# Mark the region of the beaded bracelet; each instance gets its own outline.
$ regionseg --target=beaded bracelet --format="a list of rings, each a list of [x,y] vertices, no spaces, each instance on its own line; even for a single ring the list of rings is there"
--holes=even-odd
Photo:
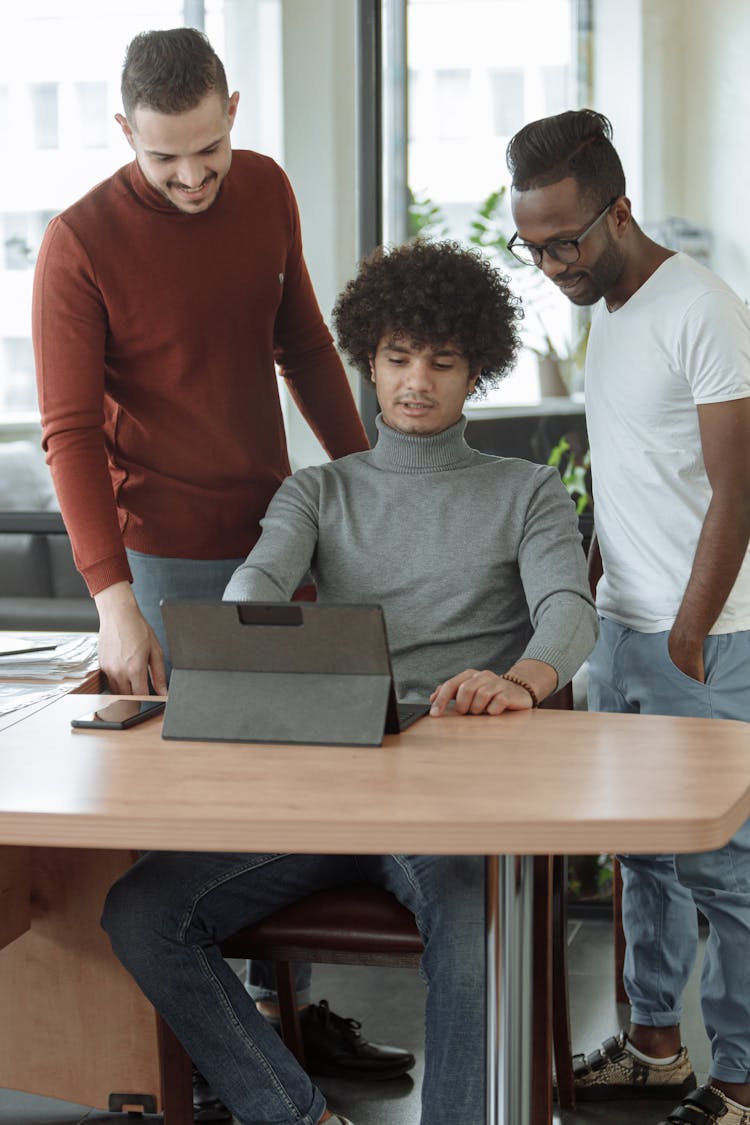
[[[532,701],[532,708],[539,708],[539,700],[534,690],[529,684],[517,677],[511,674],[502,674],[500,678],[504,679],[521,687],[528,693]]]

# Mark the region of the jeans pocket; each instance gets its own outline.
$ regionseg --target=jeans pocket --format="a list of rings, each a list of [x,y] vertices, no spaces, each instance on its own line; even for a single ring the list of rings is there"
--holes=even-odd
[[[663,648],[663,656],[666,666],[673,677],[681,680],[684,684],[691,685],[696,689],[702,688],[707,689],[710,685],[712,679],[716,672],[717,656],[715,641],[719,639],[715,637],[706,638],[703,645],[704,673],[704,681],[699,681],[680,670],[672,659],[669,650],[669,642],[670,632],[661,633]]]

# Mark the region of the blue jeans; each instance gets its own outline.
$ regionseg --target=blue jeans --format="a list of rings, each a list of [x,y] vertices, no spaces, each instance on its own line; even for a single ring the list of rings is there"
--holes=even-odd
[[[195,560],[154,556],[128,549],[127,554],[133,578],[132,588],[140,609],[156,634],[165,656],[167,678],[171,672],[171,666],[160,604],[161,599],[214,601],[220,600],[231,576],[244,559]],[[263,961],[248,962],[248,989],[254,999],[276,1002],[276,981],[272,963]],[[311,966],[299,963],[296,967],[296,984],[298,1000],[301,1004],[310,1002]]]
[[[696,957],[698,935],[696,907],[710,923],[701,984],[702,1014],[712,1048],[712,1077],[737,1084],[750,1081],[750,824],[748,820],[724,847],[712,852],[674,855],[620,855],[623,872],[623,923],[627,944],[624,977],[634,1023],[657,1027],[676,1026],[681,1020],[682,994]],[[750,632],[708,636],[704,644],[705,684],[695,681],[676,668],[668,656],[668,633],[643,634],[602,618],[599,638],[589,663],[589,706],[591,710],[732,719],[750,722]]]
[[[325,1110],[324,1098],[255,1006],[221,955],[217,944],[229,934],[318,889],[367,883],[385,886],[415,915],[425,947],[420,970],[428,988],[426,1012],[426,1056],[421,1119],[424,1125],[453,1125],[457,1122],[478,1123],[484,1120],[484,930],[484,860],[478,857],[394,856],[350,856],[149,852],[112,887],[105,905],[103,923],[115,953],[171,1027],[211,1086],[242,1125],[315,1125]]]

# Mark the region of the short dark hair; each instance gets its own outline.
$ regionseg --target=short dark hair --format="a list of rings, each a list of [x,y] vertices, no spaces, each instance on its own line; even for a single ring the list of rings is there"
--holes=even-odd
[[[524,126],[509,142],[506,152],[507,165],[512,175],[512,188],[521,192],[538,187],[545,187],[570,177],[575,180],[581,193],[597,207],[601,207],[625,194],[625,178],[621,162],[612,142],[612,126],[607,116],[590,109],[579,109],[540,119]]]
[[[225,103],[228,99],[228,87],[224,68],[206,36],[195,28],[182,28],[143,32],[136,36],[128,46],[122,71],[121,92],[125,114],[129,118],[137,107],[142,106],[164,114],[178,114],[195,108],[208,94],[216,92]]]
[[[377,249],[361,262],[357,276],[346,285],[335,306],[332,319],[342,351],[367,378],[370,374],[370,360],[384,336],[402,337],[418,346],[437,346],[452,342],[467,359],[471,373],[480,372],[473,394],[483,393],[510,372],[519,347],[518,320],[523,316],[519,301],[510,291],[506,279],[476,250],[469,250],[452,241],[434,242],[419,239],[401,246]]]

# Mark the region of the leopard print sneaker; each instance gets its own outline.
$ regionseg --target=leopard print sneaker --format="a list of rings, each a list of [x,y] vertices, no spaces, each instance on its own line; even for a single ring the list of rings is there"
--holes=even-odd
[[[633,1099],[660,1099],[671,1100],[683,1096],[696,1088],[697,1082],[685,1047],[681,1048],[676,1060],[667,1064],[650,1064],[637,1059],[630,1050],[627,1034],[623,1031],[619,1036],[607,1039],[600,1048],[586,1056],[581,1054],[572,1056],[576,1098],[582,1101]]]
[[[684,1097],[679,1105],[661,1125],[716,1125],[750,1125],[750,1107],[742,1107],[728,1102],[724,1093],[711,1085],[704,1085]]]

